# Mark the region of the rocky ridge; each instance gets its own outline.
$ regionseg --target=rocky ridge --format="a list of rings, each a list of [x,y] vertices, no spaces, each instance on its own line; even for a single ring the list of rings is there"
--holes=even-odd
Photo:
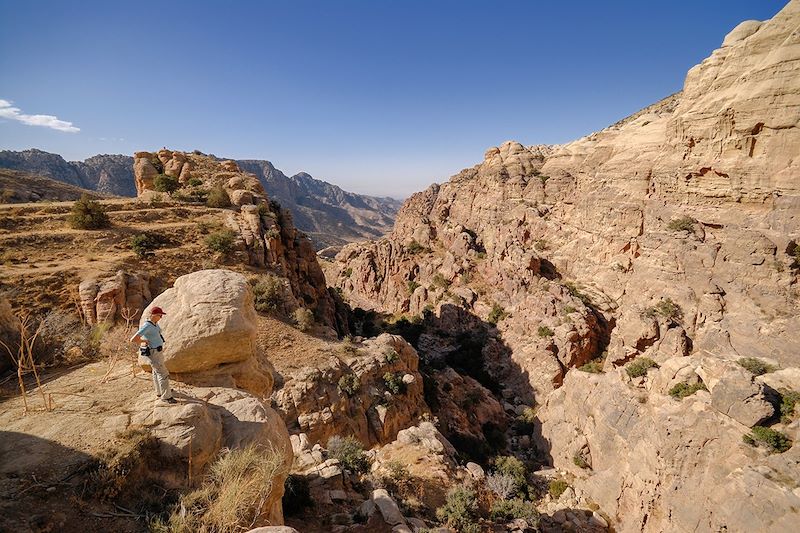
[[[345,243],[380,237],[390,230],[401,202],[390,198],[379,198],[347,192],[336,186],[314,178],[304,172],[288,177],[266,160],[238,160],[237,164],[241,169],[256,176],[268,195],[292,213],[297,227],[308,234],[318,249],[334,246],[336,250]],[[61,156],[35,149],[21,151],[0,150],[0,168],[25,172],[39,178],[26,178],[27,182],[45,177],[88,190],[114,195],[132,197],[137,195],[134,177],[135,157],[120,155],[97,155],[82,161],[65,161]],[[12,198],[10,192],[4,201],[38,201],[42,198],[52,199],[52,192],[39,191],[37,197]],[[19,187],[7,185],[0,178],[0,193],[4,189],[15,190]],[[222,161],[214,156],[208,156],[213,160]],[[50,187],[59,190],[58,183]],[[23,178],[17,174],[16,182]],[[58,197],[63,200],[72,198]]]
[[[718,51],[689,71],[682,91],[604,130],[562,146],[524,146],[513,141],[488,150],[480,164],[411,197],[400,210],[393,233],[385,240],[345,247],[326,274],[353,305],[393,314],[422,314],[424,325],[434,325],[418,344],[423,360],[464,357],[463,347],[438,335],[441,321],[464,330],[488,332],[489,341],[480,348],[483,368],[507,388],[502,397],[540,403],[538,450],[544,459],[574,474],[576,495],[610,513],[617,531],[706,530],[756,530],[769,523],[775,531],[789,531],[796,518],[796,446],[783,453],[765,457],[741,440],[750,427],[765,423],[797,440],[795,422],[779,423],[774,416],[776,396],[733,361],[754,356],[796,375],[798,314],[796,304],[798,219],[797,154],[800,143],[797,27],[800,22],[800,2],[793,0],[769,22],[748,21],[731,31]],[[638,358],[661,367],[631,381],[620,367]],[[693,382],[708,388],[678,403],[667,394],[676,385]],[[573,370],[594,359],[593,374]],[[800,391],[800,381],[787,379],[783,386]],[[769,516],[755,509],[770,500]],[[457,322],[446,318],[452,308],[459,309]],[[727,460],[711,458],[714,449]]]

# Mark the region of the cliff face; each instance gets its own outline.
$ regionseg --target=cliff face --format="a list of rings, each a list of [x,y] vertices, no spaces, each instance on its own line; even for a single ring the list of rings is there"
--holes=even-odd
[[[0,152],[0,168],[5,168],[23,171],[33,174],[46,177],[83,188],[120,196],[135,196],[136,192],[133,180],[133,158],[121,155],[96,155],[84,161],[67,162],[59,155],[35,149],[18,152],[5,150]]]
[[[773,415],[776,386],[756,382],[733,362],[741,357],[760,357],[797,376],[800,319],[797,310],[799,217],[800,82],[800,2],[794,0],[769,22],[745,21],[726,37],[722,47],[688,73],[683,90],[603,130],[565,145],[526,147],[512,141],[488,150],[480,164],[411,197],[400,210],[393,233],[385,240],[345,247],[328,275],[353,304],[393,313],[441,312],[445,300],[479,321],[497,322],[498,340],[508,350],[505,356],[484,349],[484,365],[518,396],[532,396],[541,404],[539,451],[559,467],[574,471],[578,496],[601,504],[622,531],[757,529],[768,523],[783,532],[797,516],[796,476],[784,476],[796,463],[797,446],[771,459],[741,441],[750,426],[766,423],[798,440],[798,422],[777,423]],[[666,373],[630,380],[619,367],[643,355],[654,360]],[[677,403],[667,394],[673,386],[691,380],[709,389]],[[602,375],[594,376],[572,370],[605,350]],[[751,506],[770,499],[772,516],[752,512]],[[717,462],[710,455],[719,443],[731,459]],[[574,466],[575,453],[590,458],[587,469]],[[800,391],[796,376],[781,386]],[[701,495],[695,488],[714,487]]]
[[[314,178],[306,173],[299,173],[289,178],[268,161],[260,160],[239,160],[237,162],[243,170],[255,174],[269,194],[292,212],[297,226],[309,234],[317,247],[338,246],[351,242],[378,238],[390,231],[396,214],[401,202],[390,198],[379,198],[347,192],[336,186]]]

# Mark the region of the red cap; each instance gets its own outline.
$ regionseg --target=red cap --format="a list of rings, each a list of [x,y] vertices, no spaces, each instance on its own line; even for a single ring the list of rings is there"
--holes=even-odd
[[[165,315],[166,313],[160,307],[156,306],[157,307],[153,307],[150,312],[151,315]]]

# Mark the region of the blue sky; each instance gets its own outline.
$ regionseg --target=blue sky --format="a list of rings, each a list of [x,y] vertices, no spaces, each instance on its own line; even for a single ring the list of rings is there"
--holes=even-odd
[[[289,175],[302,171],[355,192],[403,197],[479,162],[485,149],[512,138],[526,144],[567,142],[604,127],[681,88],[687,71],[720,45],[726,33],[742,20],[771,18],[786,2],[765,0],[534,1],[327,1],[59,2],[0,0],[0,116],[0,148],[19,150],[34,147],[61,154],[70,161],[99,153],[125,153],[166,147],[183,150],[197,149],[225,157],[267,159]]]

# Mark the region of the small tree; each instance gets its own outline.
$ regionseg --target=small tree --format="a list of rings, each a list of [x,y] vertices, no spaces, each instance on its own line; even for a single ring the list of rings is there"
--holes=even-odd
[[[144,233],[135,235],[131,238],[130,245],[131,248],[139,258],[144,259],[153,255],[155,250],[160,246],[160,239],[155,235],[147,233]]]
[[[332,436],[328,442],[328,452],[330,456],[339,460],[342,465],[347,469],[357,474],[366,473],[369,469],[371,464],[369,458],[364,454],[364,450],[360,441],[350,436],[343,438],[339,436]]]
[[[230,253],[233,249],[237,234],[233,231],[228,229],[226,230],[219,231],[209,234],[205,239],[205,244],[210,250],[224,255]]]
[[[158,174],[154,179],[154,187],[156,191],[160,192],[164,192],[170,194],[177,190],[180,185],[177,178],[163,174]]]
[[[474,522],[477,516],[478,508],[476,493],[472,490],[463,486],[456,486],[448,491],[445,504],[436,510],[436,516],[442,523],[449,527],[454,528],[460,531],[469,530],[474,527]]]
[[[225,190],[222,185],[217,185],[209,192],[206,202],[207,207],[223,208],[230,207],[231,203],[229,195]]]
[[[87,194],[83,194],[80,199],[75,202],[68,217],[68,222],[72,228],[76,229],[91,230],[104,228],[110,225],[110,220],[104,209],[98,202],[94,200]]]

